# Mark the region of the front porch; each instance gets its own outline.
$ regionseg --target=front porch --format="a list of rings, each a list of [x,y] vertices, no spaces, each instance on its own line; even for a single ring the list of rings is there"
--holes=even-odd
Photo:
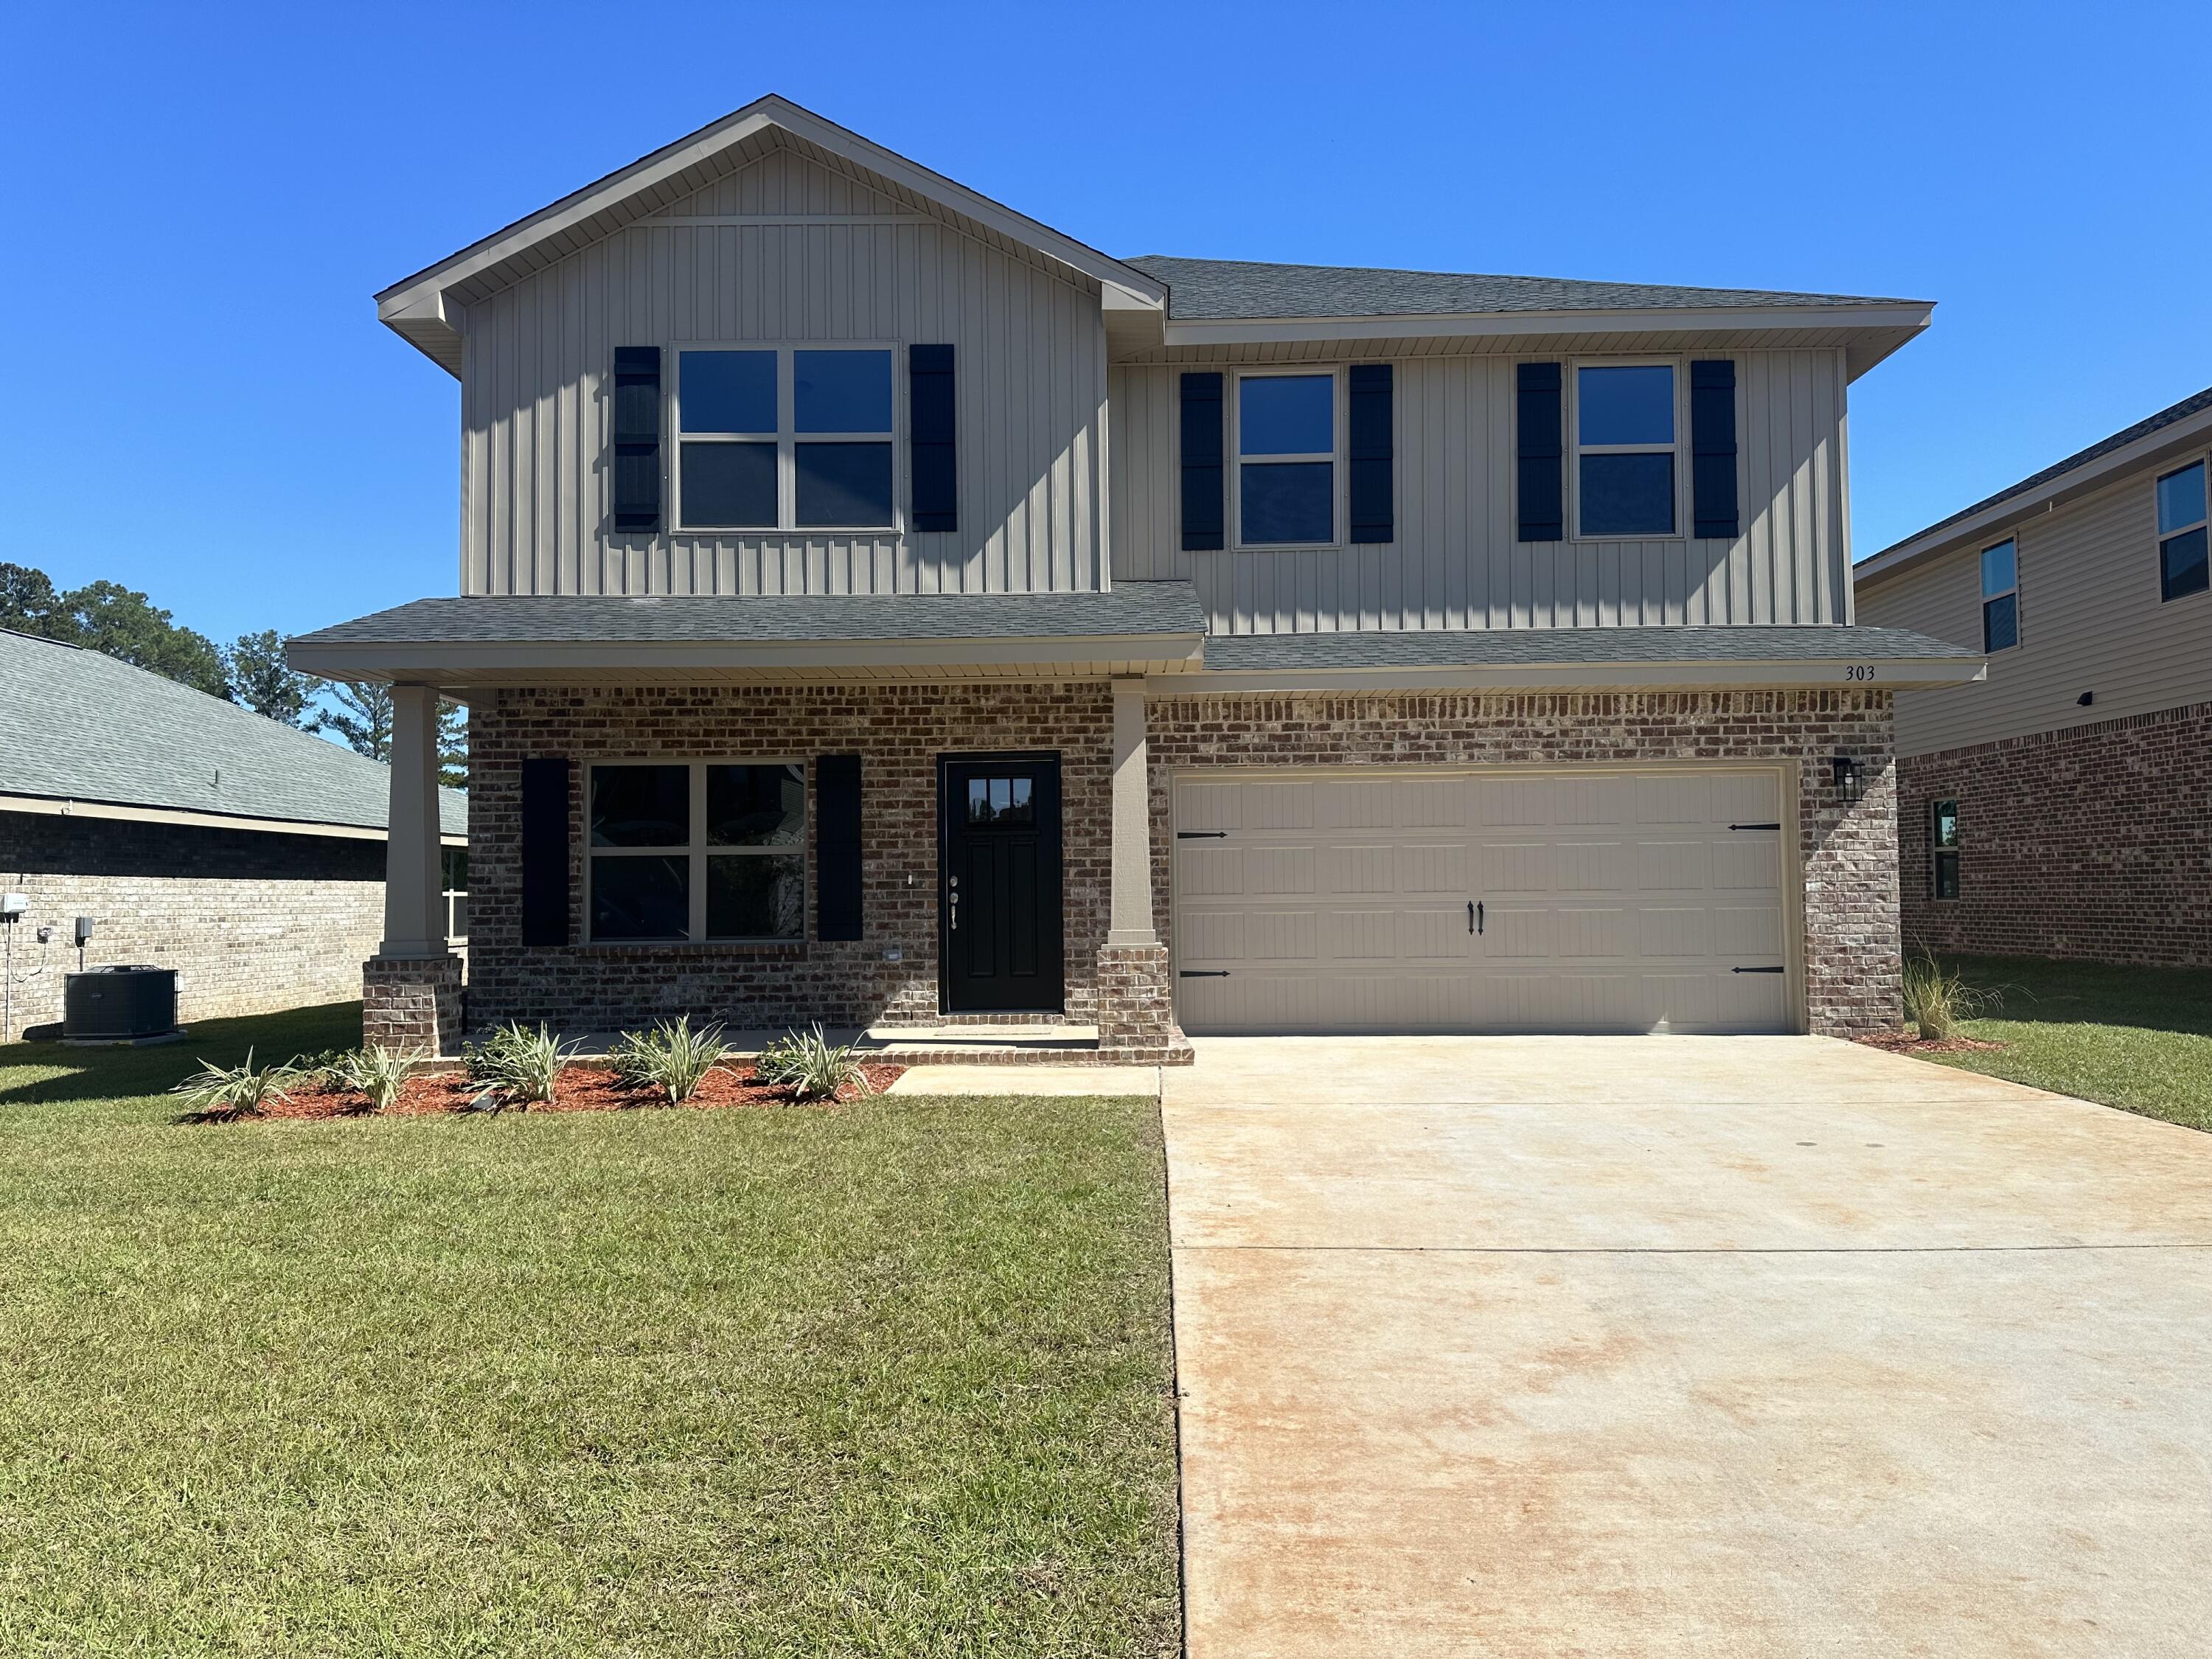
[[[1046,683],[501,687],[472,695],[471,930],[467,983],[438,928],[434,844],[417,845],[410,793],[429,764],[434,690],[399,686],[385,946],[364,968],[365,1029],[369,1039],[451,1055],[466,1037],[504,1021],[544,1022],[589,1044],[679,1013],[721,1024],[739,1046],[814,1022],[908,1062],[1175,1064],[1190,1054],[1175,1020],[1167,950],[1156,929],[1144,682],[1127,677]],[[780,938],[635,937],[604,896],[612,860],[629,860],[593,806],[608,773],[681,772],[694,797],[730,775],[774,772],[793,795],[787,811],[762,837],[787,874]],[[959,973],[964,931],[990,930],[987,894],[959,889],[966,777],[1024,769],[1053,781],[1058,807],[1035,899],[1058,971],[1037,975],[1041,994],[992,994],[988,978]],[[708,880],[708,861],[745,853],[708,834],[682,859],[693,887]]]

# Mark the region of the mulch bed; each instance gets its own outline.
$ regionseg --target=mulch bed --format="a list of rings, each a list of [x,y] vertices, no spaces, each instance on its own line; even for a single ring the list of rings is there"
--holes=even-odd
[[[554,1102],[532,1104],[531,1111],[599,1111],[668,1108],[664,1094],[625,1085],[606,1066],[580,1062],[568,1066],[561,1076]],[[736,1107],[765,1108],[797,1105],[788,1088],[757,1082],[753,1066],[716,1066],[680,1109]],[[387,1115],[434,1115],[464,1110],[477,1091],[465,1073],[458,1071],[420,1074],[410,1079]],[[365,1098],[354,1091],[314,1087],[294,1090],[286,1099],[268,1102],[260,1117],[317,1120],[362,1115],[368,1109]],[[869,1085],[867,1092],[849,1085],[838,1097],[840,1103],[862,1098],[868,1091],[881,1093],[907,1069],[896,1064],[871,1064],[861,1066]],[[829,1102],[806,1102],[807,1106],[828,1105]]]
[[[1934,1040],[1925,1039],[1907,1031],[1863,1034],[1853,1039],[1865,1045],[1905,1055],[2000,1050],[2010,1046],[2006,1043],[1959,1036]]]

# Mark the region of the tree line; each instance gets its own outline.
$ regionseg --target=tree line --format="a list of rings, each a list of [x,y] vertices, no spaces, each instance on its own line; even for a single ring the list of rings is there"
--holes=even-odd
[[[227,647],[176,622],[169,611],[154,605],[148,595],[102,579],[72,590],[58,591],[46,573],[33,568],[0,561],[0,628],[97,651],[306,732],[333,733],[359,754],[390,762],[394,708],[389,687],[323,680],[292,671],[284,657],[288,637],[271,629],[245,634]],[[466,787],[466,709],[447,700],[439,706],[441,778],[447,787]]]

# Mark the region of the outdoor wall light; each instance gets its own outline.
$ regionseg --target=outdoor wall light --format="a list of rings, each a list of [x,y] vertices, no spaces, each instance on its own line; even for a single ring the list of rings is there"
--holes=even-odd
[[[1839,797],[1847,803],[1857,801],[1864,793],[1860,769],[1855,757],[1838,753],[1832,759],[1832,768],[1835,789]]]

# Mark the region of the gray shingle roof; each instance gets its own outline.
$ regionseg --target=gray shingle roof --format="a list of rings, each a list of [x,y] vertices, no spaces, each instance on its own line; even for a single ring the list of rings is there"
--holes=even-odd
[[[1763,307],[1849,307],[1925,302],[1821,294],[1712,289],[1505,276],[1212,260],[1151,255],[1124,261],[1170,286],[1170,317],[1179,320],[1467,314],[1496,313]]]
[[[2182,400],[1911,535],[1861,562],[1869,562],[1907,544],[1919,541],[2014,497],[2030,493],[2041,486],[2180,421],[2212,407],[2212,387]]]
[[[1909,630],[1859,626],[1751,627],[1668,626],[1402,632],[1350,632],[1215,636],[1205,644],[1205,668],[1217,672],[1285,672],[1400,668],[1825,660],[1976,660],[1981,655]]]
[[[331,743],[98,653],[0,629],[0,793],[382,830],[387,823],[388,768]],[[442,791],[441,821],[447,834],[466,831],[465,795]]]
[[[1163,580],[1126,582],[1106,592],[775,596],[486,596],[422,599],[301,636],[301,642],[313,645],[533,642],[696,643],[929,639],[1031,638],[1202,634],[1206,617],[1191,582]]]

